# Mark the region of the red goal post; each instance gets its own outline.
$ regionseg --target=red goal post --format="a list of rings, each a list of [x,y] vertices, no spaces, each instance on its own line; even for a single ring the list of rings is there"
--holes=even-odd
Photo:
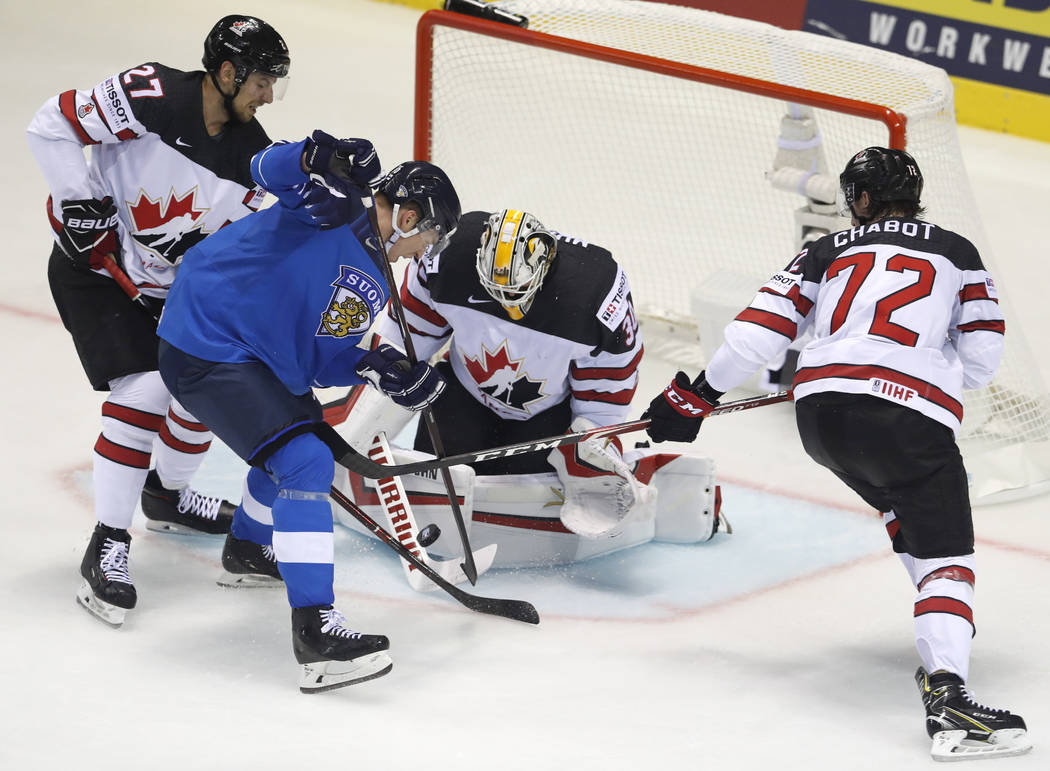
[[[834,39],[689,8],[634,0],[504,0],[498,7],[528,18],[528,29],[444,11],[423,14],[417,29],[415,155],[441,164],[457,185],[465,210],[511,207],[532,211],[549,227],[609,247],[628,273],[650,354],[657,331],[666,330],[701,364],[720,339],[722,327],[768,277],[791,259],[810,200],[770,183],[771,172],[796,150],[805,161],[798,173],[833,180],[854,152],[872,144],[906,148],[915,155],[927,179],[923,199],[929,220],[967,236],[978,246],[993,277],[997,271],[966,174],[955,124],[952,86],[944,71],[914,59]],[[1030,494],[1050,482],[1050,407],[1032,355],[1001,291],[1008,326],[1007,349],[994,385],[966,394],[962,439],[975,499]],[[793,133],[807,120],[809,135]]]

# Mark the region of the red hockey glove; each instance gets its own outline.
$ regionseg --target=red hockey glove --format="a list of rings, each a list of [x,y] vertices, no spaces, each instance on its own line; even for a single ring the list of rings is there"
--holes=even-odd
[[[642,418],[649,418],[651,422],[646,432],[654,442],[671,441],[692,442],[697,436],[704,417],[716,406],[723,392],[717,391],[707,384],[703,371],[691,384],[685,372],[679,371],[672,382],[662,393],[652,400]]]
[[[102,259],[107,255],[118,253],[117,227],[118,223],[117,211],[110,196],[100,199],[69,200],[62,202],[62,226],[58,236],[64,253],[77,265],[86,268],[99,269],[103,267]]]

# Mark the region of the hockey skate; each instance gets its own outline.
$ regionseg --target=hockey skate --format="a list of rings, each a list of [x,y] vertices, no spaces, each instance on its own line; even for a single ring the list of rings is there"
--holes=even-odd
[[[914,674],[926,712],[926,728],[933,741],[931,755],[935,761],[949,761],[1018,755],[1029,751],[1032,745],[1028,737],[1024,720],[1006,710],[989,708],[977,702],[958,676],[952,673],[936,673],[929,676],[922,666]]]
[[[260,545],[249,540],[236,538],[232,533],[228,533],[222,553],[222,564],[225,571],[217,580],[218,585],[237,588],[276,587],[283,585],[283,580],[280,574],[273,548],[269,545]]]
[[[223,534],[229,532],[236,506],[220,497],[206,496],[187,486],[180,489],[168,489],[163,486],[157,473],[154,469],[149,472],[141,496],[141,506],[147,521],[146,526],[148,530],[184,534]]]
[[[111,528],[98,522],[93,532],[81,564],[80,572],[84,579],[76,595],[78,603],[95,616],[111,626],[119,628],[124,622],[126,611],[136,607],[137,595],[129,574],[129,560],[130,536],[126,530]]]
[[[385,651],[389,648],[388,638],[381,635],[370,635],[353,632],[345,626],[345,617],[331,606],[292,608],[293,648],[297,661],[304,666],[298,683],[302,693],[317,693],[351,685],[380,677],[389,673],[392,668],[392,660]]]

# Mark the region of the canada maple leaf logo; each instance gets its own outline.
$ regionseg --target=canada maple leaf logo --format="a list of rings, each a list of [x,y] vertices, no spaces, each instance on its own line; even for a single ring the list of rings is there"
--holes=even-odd
[[[177,264],[187,250],[204,239],[208,233],[203,230],[203,215],[208,211],[207,207],[197,208],[196,203],[197,187],[179,195],[172,189],[167,196],[153,199],[140,189],[137,201],[129,206],[129,211],[134,228],[132,236],[138,243],[171,265]]]
[[[521,366],[524,359],[512,359],[507,348],[507,343],[505,339],[495,351],[490,351],[483,344],[481,355],[476,358],[464,357],[465,366],[483,394],[507,407],[524,412],[528,412],[527,405],[544,397],[542,389],[543,380],[531,380]]]

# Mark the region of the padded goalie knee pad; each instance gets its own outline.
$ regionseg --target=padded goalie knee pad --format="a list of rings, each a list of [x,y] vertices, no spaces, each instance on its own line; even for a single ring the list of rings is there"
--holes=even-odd
[[[383,431],[391,443],[397,436],[412,420],[413,413],[397,404],[376,389],[365,385],[355,386],[350,396],[352,404],[346,420],[340,427],[339,434],[358,452],[367,455],[376,434]]]
[[[715,465],[713,459],[696,456],[664,453],[648,449],[625,452],[624,460],[630,463],[636,463],[635,476],[656,489],[655,532],[653,540],[672,543],[695,543],[710,540],[715,533],[720,504],[720,496],[715,477]]]

